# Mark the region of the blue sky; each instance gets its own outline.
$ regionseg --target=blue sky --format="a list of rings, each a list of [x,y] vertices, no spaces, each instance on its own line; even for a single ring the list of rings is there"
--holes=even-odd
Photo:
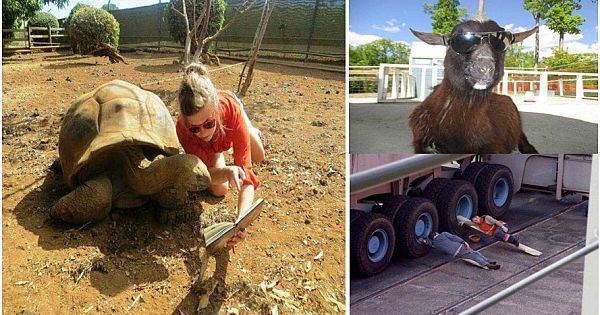
[[[68,4],[65,9],[59,9],[53,5],[47,5],[43,7],[42,11],[51,13],[60,19],[68,16],[72,8],[78,3],[82,3],[90,5],[96,7],[100,7],[104,4],[108,4],[109,0],[70,0]],[[120,9],[152,5],[160,2],[157,0],[129,0],[131,1],[123,0],[111,0],[110,3],[116,5]],[[170,1],[168,0],[162,0],[163,3]]]
[[[386,38],[396,41],[402,41],[409,44],[417,40],[410,32],[409,27],[421,31],[431,32],[432,28],[430,16],[424,13],[423,4],[427,2],[432,3],[438,2],[434,0],[424,1],[404,0],[349,0],[349,26],[348,41],[350,45],[363,44],[379,38]],[[501,26],[510,28],[514,31],[520,31],[534,27],[535,22],[531,14],[522,7],[523,1],[515,0],[487,0],[485,3],[484,12],[487,17],[496,21]],[[581,0],[583,8],[575,13],[582,15],[586,20],[581,29],[582,33],[578,35],[565,35],[565,46],[571,53],[598,51],[598,6],[590,0]],[[541,56],[551,55],[551,48],[558,46],[559,35],[542,25],[540,34]],[[479,0],[460,0],[461,6],[467,7],[470,14],[476,13],[479,4]],[[525,50],[530,50],[534,45],[535,36],[531,36],[524,43]]]

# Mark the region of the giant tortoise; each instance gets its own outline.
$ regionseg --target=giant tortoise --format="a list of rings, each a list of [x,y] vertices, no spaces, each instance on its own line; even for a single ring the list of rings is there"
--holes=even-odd
[[[100,220],[107,216],[113,206],[119,208],[137,208],[152,200],[156,201],[162,210],[173,213],[194,206],[189,197],[208,187],[210,176],[204,163],[194,155],[181,154],[173,120],[167,108],[158,96],[127,82],[119,80],[113,80],[80,97],[73,103],[64,117],[59,136],[59,158],[65,182],[73,190],[58,201],[51,210],[51,216],[75,224],[80,224]]]

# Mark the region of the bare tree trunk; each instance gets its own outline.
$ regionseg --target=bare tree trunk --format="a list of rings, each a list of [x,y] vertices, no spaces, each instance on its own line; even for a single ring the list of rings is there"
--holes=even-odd
[[[240,97],[244,97],[251,83],[253,76],[253,71],[254,65],[256,61],[257,55],[265,33],[269,19],[273,9],[274,9],[276,0],[265,0],[263,11],[257,30],[254,40],[251,54],[241,73],[240,78],[238,85],[238,94]],[[242,80],[244,76],[244,72],[247,67],[248,71],[244,82],[242,85]]]
[[[479,0],[478,14],[477,12],[477,14],[479,18],[483,19],[484,15],[484,4],[485,0]]]
[[[207,37],[202,40],[202,45],[200,46],[208,46],[208,44],[217,38],[221,34],[229,28],[237,18],[243,14],[252,7],[257,0],[246,0],[240,7],[239,11],[238,11],[230,18],[229,18],[224,26],[214,34],[211,36]],[[214,56],[217,60],[218,63],[218,56],[217,58],[215,54]]]
[[[540,33],[539,26],[541,17],[540,15],[536,15],[538,16],[535,16],[536,25],[535,23],[537,30],[536,28],[535,47],[534,54],[535,66],[536,70],[539,60],[539,31]]]
[[[204,5],[204,20],[202,24],[202,28],[196,42],[196,51],[194,55],[193,61],[196,62],[198,61],[200,56],[203,52],[204,45],[203,42],[206,36],[208,29],[209,22],[211,10],[211,0],[205,0]]]
[[[563,50],[564,48],[564,32],[560,32],[559,35],[559,50]]]

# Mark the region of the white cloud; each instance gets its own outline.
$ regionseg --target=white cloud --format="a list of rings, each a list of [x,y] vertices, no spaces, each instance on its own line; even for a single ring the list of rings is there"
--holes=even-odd
[[[350,30],[348,33],[348,44],[351,46],[355,47],[359,45],[366,44],[373,41],[380,39],[381,39],[381,37],[376,35],[364,34],[359,34]]]
[[[403,23],[399,25],[396,23],[399,22],[395,19],[393,18],[385,22],[386,25],[376,25],[374,24],[371,26],[373,29],[380,30],[391,33],[395,33],[400,32],[401,28],[405,27],[406,23]]]
[[[540,55],[542,57],[547,57],[552,55],[552,48],[557,48],[559,43],[559,34],[552,31],[545,25],[540,25],[540,37],[539,41]],[[571,53],[575,53],[598,52],[598,48],[597,43],[593,44],[586,44],[579,41],[584,38],[582,34],[564,34],[564,46],[567,51]],[[535,47],[535,34],[533,34],[524,40],[523,45],[525,51],[533,51]],[[530,29],[522,26],[516,27],[513,24],[505,25],[505,29],[509,30],[512,32],[520,32]]]

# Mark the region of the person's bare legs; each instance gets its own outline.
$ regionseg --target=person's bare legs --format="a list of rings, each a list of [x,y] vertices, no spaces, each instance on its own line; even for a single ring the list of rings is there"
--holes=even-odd
[[[253,162],[258,163],[263,162],[265,158],[265,154],[264,145],[261,136],[262,132],[257,128],[253,126],[244,108],[244,103],[236,96],[246,125],[249,131],[251,146],[251,158]]]

